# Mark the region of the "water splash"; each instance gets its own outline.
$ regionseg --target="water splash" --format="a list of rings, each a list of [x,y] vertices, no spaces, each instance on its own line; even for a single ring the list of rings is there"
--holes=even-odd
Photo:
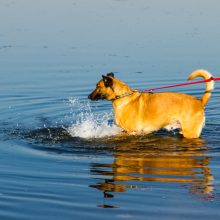
[[[106,112],[102,113],[92,111],[94,110],[89,102],[87,103],[81,103],[78,99],[74,98],[70,98],[69,101],[72,110],[71,110],[73,118],[73,121],[71,126],[67,128],[67,130],[71,136],[75,137],[88,138],[99,138],[107,136],[112,136],[118,134],[122,132],[122,130],[113,123],[113,113],[111,112]]]

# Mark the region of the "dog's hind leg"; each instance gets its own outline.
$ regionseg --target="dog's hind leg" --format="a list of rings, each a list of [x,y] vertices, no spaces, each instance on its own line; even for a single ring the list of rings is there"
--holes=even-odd
[[[181,130],[182,135],[186,138],[192,139],[193,138],[199,138],[200,135],[204,126],[205,120],[204,116],[202,119],[198,121],[199,120],[195,120],[185,121],[182,123],[182,132]]]

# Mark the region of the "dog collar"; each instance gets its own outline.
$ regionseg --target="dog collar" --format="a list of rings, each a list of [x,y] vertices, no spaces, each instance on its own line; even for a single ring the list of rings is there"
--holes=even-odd
[[[133,91],[120,95],[121,96],[116,96],[116,98],[111,101],[119,100],[118,99],[126,97],[131,95],[135,92],[137,92],[137,90],[131,90]]]

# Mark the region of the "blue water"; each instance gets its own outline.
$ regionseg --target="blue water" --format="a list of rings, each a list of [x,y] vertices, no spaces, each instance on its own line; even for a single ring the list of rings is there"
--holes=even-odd
[[[206,1],[194,2],[187,0],[179,3],[173,0],[163,1],[101,0],[32,1],[24,0],[16,1],[0,0],[0,102],[0,219],[151,219],[219,219],[220,191],[220,141],[219,137],[220,127],[219,101],[220,95],[220,85],[217,81],[215,89],[206,109],[206,125],[199,140],[187,140],[175,133],[162,131],[146,136],[114,137],[122,131],[115,126],[111,103],[107,101],[90,102],[87,98],[102,74],[113,71],[117,78],[140,90],[186,81],[188,74],[198,68],[205,68],[216,76],[220,76],[219,56],[220,57],[219,1]],[[205,84],[187,87],[168,89],[201,97]]]

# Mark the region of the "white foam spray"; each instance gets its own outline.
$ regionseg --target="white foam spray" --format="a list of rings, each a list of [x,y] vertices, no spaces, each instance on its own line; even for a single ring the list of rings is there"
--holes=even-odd
[[[91,107],[90,102],[84,103],[80,102],[78,99],[74,98],[70,98],[69,101],[72,111],[73,121],[71,126],[67,128],[67,130],[71,136],[75,137],[88,138],[99,138],[107,136],[112,136],[118,134],[122,132],[122,130],[113,123],[113,113],[111,112],[102,112],[92,111],[95,110]]]

